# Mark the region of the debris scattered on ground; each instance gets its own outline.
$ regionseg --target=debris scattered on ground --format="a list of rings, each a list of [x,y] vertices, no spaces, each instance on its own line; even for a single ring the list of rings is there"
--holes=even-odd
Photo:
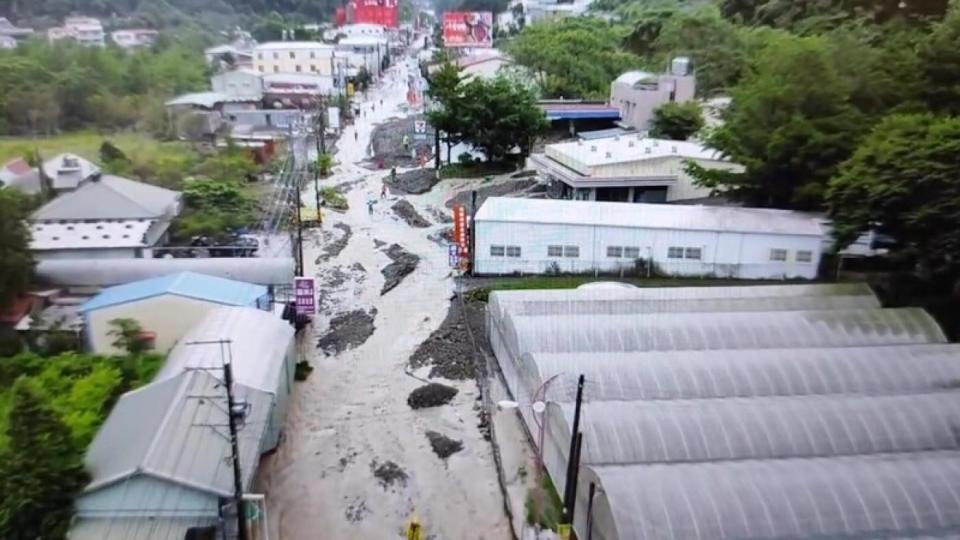
[[[362,521],[365,516],[369,514],[369,510],[366,506],[366,502],[360,498],[356,498],[353,502],[349,503],[345,509],[345,516],[348,521],[355,523]]]
[[[451,213],[447,211],[442,210],[431,205],[428,209],[435,221],[439,223],[453,223],[453,219]]]
[[[382,248],[383,246],[387,245],[387,242],[382,241],[378,239],[373,239],[374,245],[376,249]]]
[[[538,174],[536,170],[523,170],[513,174],[509,178],[527,178],[534,177]]]
[[[366,273],[366,270],[364,266],[359,262],[355,262],[350,266],[351,270],[352,270],[357,273]]]
[[[405,487],[408,476],[406,472],[395,463],[389,460],[379,465],[375,460],[371,462],[371,469],[374,475],[379,481],[385,490],[389,487],[398,484]]]
[[[410,393],[407,399],[407,403],[411,408],[416,409],[439,406],[448,403],[457,395],[458,391],[456,388],[438,383],[430,383],[416,389]]]
[[[485,372],[482,362],[482,352],[475,349],[463,321],[463,309],[459,299],[454,299],[443,322],[411,355],[409,362],[414,369],[431,364],[430,378],[439,377],[454,380],[467,380]],[[482,303],[466,302],[467,315],[474,336],[481,347],[484,334],[484,307]]]
[[[309,363],[308,361],[304,360],[296,363],[295,366],[295,381],[305,381],[313,371],[314,369]]]
[[[332,228],[343,232],[340,236],[335,239],[331,239],[338,234],[328,230],[323,230],[323,237],[324,249],[314,263],[319,264],[339,255],[342,250],[346,247],[352,235],[352,230],[349,225],[342,223],[335,223]]]
[[[404,220],[410,226],[418,228],[423,228],[430,227],[432,224],[420,215],[409,201],[405,200],[398,200],[391,208],[397,216]]]
[[[375,307],[368,312],[361,310],[357,310],[342,314],[331,319],[329,331],[318,340],[318,348],[322,350],[329,355],[336,354],[363,344],[373,333],[375,328],[374,321],[377,311]]]
[[[366,176],[353,180],[340,183],[335,185],[333,188],[342,193],[346,193],[350,191],[357,185],[362,183],[366,181]]]
[[[381,291],[382,296],[397,286],[404,278],[415,270],[419,262],[420,257],[406,250],[398,244],[392,244],[386,251],[387,256],[393,261],[381,270],[381,272],[385,278],[385,282]]]
[[[427,430],[426,435],[435,454],[444,459],[457,452],[461,451],[463,447],[462,441],[452,439],[438,432]]]
[[[484,439],[488,441],[491,439],[489,414],[488,410],[479,403],[477,407],[476,407],[479,420],[477,427]]]
[[[485,185],[476,189],[477,193],[477,208],[479,208],[488,197],[494,197],[524,193],[528,193],[537,189],[538,183],[536,179],[525,179],[511,180],[494,184]],[[467,190],[460,192],[454,197],[447,201],[446,207],[452,208],[454,204],[459,203],[469,209],[471,202],[471,190]]]
[[[422,194],[430,191],[438,182],[435,169],[418,169],[420,168],[396,174],[396,180],[392,180],[389,175],[382,181],[391,189],[408,194]]]
[[[432,129],[428,123],[428,132],[426,138],[422,140],[414,140],[410,136],[414,131],[414,121],[424,119],[423,115],[416,115],[405,118],[389,120],[376,126],[371,137],[372,162],[378,169],[382,161],[383,169],[388,171],[392,167],[412,167],[418,165],[415,160],[411,158],[411,149],[416,148],[418,154],[432,155],[434,137]],[[403,143],[404,135],[408,141],[408,148],[404,148]]]
[[[319,281],[321,287],[328,290],[335,290],[340,288],[345,283],[349,276],[344,270],[342,266],[333,266],[327,271],[321,273]]]

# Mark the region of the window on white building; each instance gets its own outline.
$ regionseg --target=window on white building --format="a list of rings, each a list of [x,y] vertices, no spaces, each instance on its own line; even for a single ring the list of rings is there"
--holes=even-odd
[[[316,65],[311,64],[310,68],[311,72],[317,72]]]
[[[521,256],[521,248],[518,246],[506,246],[506,253],[507,257],[511,257],[518,258]]]
[[[296,58],[294,50],[289,53],[289,57],[290,59],[294,59]]]
[[[619,246],[607,246],[607,258],[621,258],[623,255],[623,247]]]
[[[259,60],[263,60],[263,53],[258,53],[258,55],[257,55]]]
[[[563,246],[547,246],[547,257],[563,257]]]
[[[295,67],[296,72],[301,72],[302,70],[301,65],[297,64]]]
[[[630,259],[636,259],[640,258],[640,247],[624,247],[624,257]]]
[[[579,253],[579,246],[564,246],[564,256],[568,258],[579,258],[580,254]]]
[[[689,259],[700,260],[702,257],[702,248],[693,248],[687,247],[689,248],[685,248],[685,253],[684,258]]]
[[[493,257],[501,257],[505,256],[505,246],[490,246],[490,255]]]
[[[671,259],[682,259],[684,255],[684,247],[669,247],[667,256]]]
[[[771,249],[769,259],[771,261],[787,261],[788,251],[784,249]]]
[[[264,72],[264,65],[263,67],[262,65],[258,67],[259,72]]]
[[[316,55],[315,52],[311,51],[309,54],[309,58],[311,59],[315,59]]]
[[[275,59],[275,60],[279,58],[279,54],[276,52],[274,52],[273,55],[273,59]]]
[[[798,250],[796,253],[796,262],[802,262],[807,263],[812,262],[813,258],[813,252],[808,250]]]
[[[275,73],[279,72],[279,66],[274,65],[273,68],[273,72]]]

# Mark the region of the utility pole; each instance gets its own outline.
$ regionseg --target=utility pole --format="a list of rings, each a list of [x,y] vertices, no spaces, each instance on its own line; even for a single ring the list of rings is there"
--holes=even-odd
[[[243,487],[238,440],[238,431],[235,412],[235,404],[232,387],[233,383],[232,366],[232,361],[225,361],[223,366],[227,400],[227,406],[234,479],[234,499],[237,515],[238,536],[240,540],[249,540],[246,520],[243,511]]]
[[[301,195],[302,179],[300,170],[294,172],[295,178],[296,204],[296,208],[297,246],[298,251],[297,264],[297,276],[303,276],[304,270],[302,232],[301,212],[302,204]]]
[[[438,127],[434,125],[435,137],[435,168],[438,172],[441,168],[441,159],[440,136],[440,131]]]
[[[574,416],[571,433],[571,437],[566,475],[565,489],[563,501],[563,513],[562,522],[567,524],[572,523],[572,517],[573,500],[576,496],[574,483],[578,470],[578,440],[580,437],[580,432],[579,428],[585,380],[585,375],[581,374],[578,379]]]

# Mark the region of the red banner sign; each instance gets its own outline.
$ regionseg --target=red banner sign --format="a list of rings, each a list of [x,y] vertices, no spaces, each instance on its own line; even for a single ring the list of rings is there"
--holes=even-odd
[[[458,204],[453,207],[454,221],[454,240],[459,249],[461,258],[466,258],[469,253],[469,236],[466,210],[464,206]]]
[[[445,47],[464,47],[489,48],[493,46],[493,16],[491,12],[444,12],[443,17],[443,38]]]

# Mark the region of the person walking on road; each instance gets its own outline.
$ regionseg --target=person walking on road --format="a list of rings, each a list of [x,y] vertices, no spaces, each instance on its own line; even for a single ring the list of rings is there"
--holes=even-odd
[[[354,132],[355,137],[355,141],[358,141],[358,130],[355,129],[355,134]]]
[[[381,191],[381,199],[385,199],[387,197],[388,189],[387,185],[385,184],[383,184]]]
[[[374,199],[369,199],[367,202],[368,210],[368,212],[371,216],[373,213]]]

